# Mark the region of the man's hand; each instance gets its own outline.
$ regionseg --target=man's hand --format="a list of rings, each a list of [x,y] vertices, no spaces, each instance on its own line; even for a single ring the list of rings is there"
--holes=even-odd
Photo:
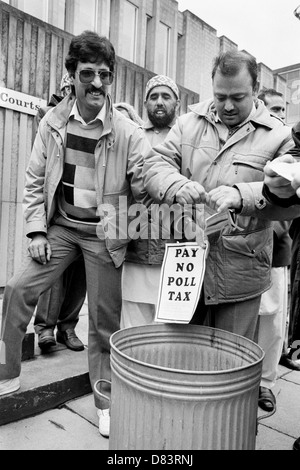
[[[287,179],[279,175],[272,167],[271,163],[279,162],[290,163],[295,163],[295,159],[290,155],[285,155],[280,157],[279,157],[272,161],[273,162],[268,162],[264,168],[265,177],[264,182],[269,189],[271,193],[275,195],[280,198],[288,198],[292,197],[297,189],[297,183],[295,180],[295,186]]]
[[[176,195],[176,202],[177,202],[182,205],[189,204],[205,203],[205,197],[206,193],[202,185],[201,186],[198,182],[192,181],[190,181],[180,188]]]
[[[34,234],[28,248],[28,251],[33,260],[34,260],[42,264],[46,264],[50,260],[51,256],[51,247],[45,235],[41,234]]]
[[[210,207],[218,212],[224,212],[228,209],[241,210],[242,208],[242,200],[240,192],[237,188],[226,186],[220,186],[215,188],[208,193],[206,199],[206,204]]]

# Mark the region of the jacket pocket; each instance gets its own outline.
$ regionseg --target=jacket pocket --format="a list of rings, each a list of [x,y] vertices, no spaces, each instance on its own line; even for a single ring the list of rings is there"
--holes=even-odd
[[[235,175],[239,175],[239,180],[242,176],[244,182],[258,181],[263,180],[264,176],[263,170],[267,162],[271,159],[271,156],[268,152],[260,154],[254,153],[244,154],[234,154],[232,162],[234,169]]]
[[[220,242],[223,245],[221,250],[222,262],[221,277],[223,289],[222,294],[227,299],[245,299],[258,295],[268,288],[270,281],[270,271],[272,259],[272,231],[268,229],[243,234],[231,235],[223,235]]]
[[[270,233],[269,229],[265,230],[260,230],[255,232],[251,232],[246,234],[230,235],[223,235],[222,238],[224,248],[227,250],[238,253],[241,255],[247,256],[253,258],[257,257],[264,250],[270,245],[271,245],[267,251],[272,251],[272,243],[270,243]]]

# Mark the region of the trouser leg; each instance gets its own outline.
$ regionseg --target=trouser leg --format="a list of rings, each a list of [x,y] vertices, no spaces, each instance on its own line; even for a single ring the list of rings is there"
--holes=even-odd
[[[52,286],[51,288],[46,291],[39,297],[35,314],[34,328],[37,335],[44,329],[49,328],[53,329],[56,327],[60,311],[61,305],[62,305],[65,293],[64,280],[64,274],[58,278],[58,279]]]
[[[123,299],[122,301],[121,324],[121,328],[125,328],[146,325],[155,323],[155,317],[156,305],[147,303],[136,302],[128,301]]]
[[[291,263],[290,270],[290,281],[291,297],[290,304],[289,321],[288,342],[288,346],[292,346],[292,343],[297,340],[300,340],[300,241],[299,237],[295,240],[293,240],[292,249]]]
[[[258,334],[258,318],[261,295],[252,299],[241,302],[221,304],[209,306],[211,317],[211,326],[231,332],[245,337],[253,341],[257,342]]]
[[[70,265],[53,285],[53,286],[40,296],[36,309],[34,327],[37,334],[42,330],[49,327],[53,329],[57,326],[59,330],[64,331],[70,328],[75,328],[79,319],[79,314],[85,299],[86,293],[86,284],[84,262],[82,255]]]
[[[288,299],[288,271],[286,267],[273,267],[271,271],[272,287],[262,295],[260,308],[259,325],[258,344],[265,351],[265,356],[263,362],[261,385],[268,388],[272,388],[275,384],[278,370],[278,363],[281,356],[284,339],[286,323]]]
[[[111,334],[120,329],[121,297],[121,280],[122,268],[115,268],[104,242],[94,237],[88,239],[85,237],[81,244],[82,251],[84,256],[86,272],[88,300],[89,322],[88,354],[90,379],[92,388],[93,388],[96,381],[100,379],[111,380],[110,356],[110,344],[109,342]],[[101,398],[94,392],[95,404],[97,408],[102,409],[109,408],[109,404],[106,399]],[[110,396],[110,385],[103,383],[101,390],[104,394]]]
[[[49,229],[48,236],[48,240],[51,246],[52,253],[50,261],[45,265],[40,264],[30,258],[27,259],[23,267],[8,283],[4,291],[1,334],[2,346],[5,351],[5,359],[4,364],[0,364],[0,380],[14,378],[20,375],[22,342],[37,303],[39,296],[49,288],[78,254],[78,249],[69,238],[68,231],[59,227],[54,226]],[[0,352],[2,360],[4,355]]]
[[[75,328],[79,319],[79,314],[83,305],[86,295],[86,280],[84,260],[82,255],[68,267],[64,274],[64,281],[65,289],[64,298],[61,306],[57,324],[58,330],[64,331],[70,328]]]

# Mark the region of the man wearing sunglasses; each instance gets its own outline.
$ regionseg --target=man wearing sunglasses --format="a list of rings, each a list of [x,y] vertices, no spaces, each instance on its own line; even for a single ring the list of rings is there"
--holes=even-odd
[[[74,260],[83,255],[86,275],[89,315],[88,355],[90,380],[93,388],[98,379],[103,379],[101,391],[105,396],[110,396],[110,352],[109,337],[120,328],[122,266],[128,241],[127,234],[114,229],[121,229],[121,198],[128,206],[135,200],[139,201],[144,195],[141,174],[142,160],[151,148],[142,128],[111,107],[110,86],[114,78],[115,50],[108,39],[90,31],[85,31],[72,39],[65,65],[71,77],[75,95],[71,93],[46,114],[40,124],[26,173],[24,204],[26,227],[26,234],[30,240],[27,259],[22,269],[6,285],[3,302],[3,321],[1,333],[2,355],[5,347],[5,359],[0,365],[0,396],[20,389],[21,346],[25,331],[34,311],[39,296],[46,291]],[[95,392],[95,403],[99,420],[99,432],[105,436],[109,436],[109,403]]]

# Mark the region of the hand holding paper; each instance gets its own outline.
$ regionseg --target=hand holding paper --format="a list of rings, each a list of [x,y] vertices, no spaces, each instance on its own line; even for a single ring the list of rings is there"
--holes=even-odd
[[[283,161],[279,159],[279,158],[272,161],[268,164],[269,169],[271,169],[275,174],[284,178],[290,181],[292,181],[294,177],[298,173],[300,173],[300,163],[295,161],[294,160],[293,157],[289,156],[287,157],[292,157],[290,158],[294,161]]]
[[[299,187],[298,180],[300,183],[300,163],[295,160],[293,156],[289,155],[283,155],[270,162],[268,162],[264,169],[265,177],[264,182],[268,187],[271,192],[280,198],[288,198],[293,196]]]
[[[210,191],[206,196],[206,204],[210,207],[215,210],[219,213],[224,212],[229,209],[238,210],[242,209],[242,199],[239,190],[236,188],[229,186],[222,185]]]

